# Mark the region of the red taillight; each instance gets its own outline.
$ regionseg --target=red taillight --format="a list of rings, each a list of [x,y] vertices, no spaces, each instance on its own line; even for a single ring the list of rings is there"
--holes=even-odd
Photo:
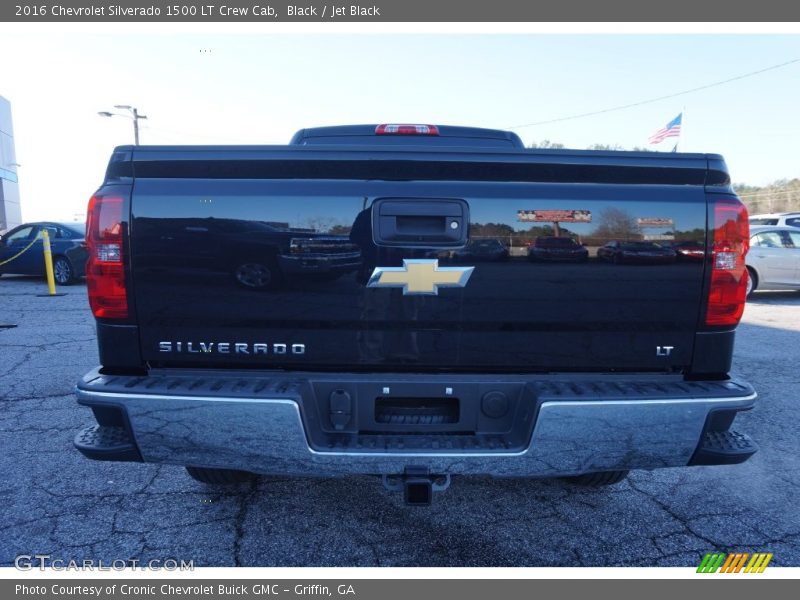
[[[102,318],[122,319],[128,317],[127,295],[123,259],[122,213],[123,199],[119,197],[95,196],[90,200],[87,212],[87,228],[85,237],[89,252],[86,273],[87,287],[90,305],[95,317]]]
[[[377,126],[375,132],[376,135],[425,135],[438,136],[439,132],[437,127],[433,125],[398,124],[383,124]]]
[[[713,206],[713,238],[710,288],[705,323],[711,326],[737,326],[744,310],[748,275],[745,263],[746,254],[749,248],[749,229],[747,209],[736,197],[715,198]]]

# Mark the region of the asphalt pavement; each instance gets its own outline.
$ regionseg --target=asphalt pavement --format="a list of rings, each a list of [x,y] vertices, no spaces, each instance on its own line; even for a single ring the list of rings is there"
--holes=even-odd
[[[0,565],[11,566],[18,555],[48,554],[60,560],[189,560],[203,566],[696,566],[707,551],[773,552],[772,565],[800,566],[800,511],[796,510],[800,481],[800,293],[760,293],[748,305],[737,337],[733,374],[751,382],[760,395],[755,410],[739,415],[734,428],[752,435],[761,449],[748,463],[734,466],[681,468],[634,472],[624,483],[605,489],[584,489],[564,482],[460,477],[427,508],[403,506],[401,495],[386,492],[376,477],[358,477],[327,480],[284,478],[263,480],[218,491],[193,481],[181,467],[88,461],[71,447],[76,431],[93,420],[88,409],[78,406],[72,392],[75,382],[98,363],[93,320],[87,306],[85,284],[62,288],[63,297],[43,298],[45,283],[35,278],[5,276],[0,279],[0,327],[0,343]]]

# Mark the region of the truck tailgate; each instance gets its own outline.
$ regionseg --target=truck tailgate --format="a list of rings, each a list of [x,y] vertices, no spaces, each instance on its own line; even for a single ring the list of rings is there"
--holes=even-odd
[[[234,365],[239,367],[348,370],[509,372],[581,370],[679,371],[691,363],[704,282],[706,233],[705,159],[677,159],[668,167],[657,167],[643,159],[600,167],[585,157],[565,166],[548,164],[548,156],[516,154],[513,164],[499,156],[469,162],[455,157],[409,161],[394,155],[339,161],[262,156],[260,160],[165,161],[163,156],[136,162],[130,220],[132,285],[143,358],[156,367]],[[527,245],[539,236],[576,239],[572,253],[529,254]],[[458,242],[459,228],[468,228],[469,243]],[[425,293],[413,294],[415,285],[428,286]],[[619,242],[616,250],[601,249],[609,242]],[[393,274],[381,283],[380,268]],[[680,241],[696,251],[680,252]]]

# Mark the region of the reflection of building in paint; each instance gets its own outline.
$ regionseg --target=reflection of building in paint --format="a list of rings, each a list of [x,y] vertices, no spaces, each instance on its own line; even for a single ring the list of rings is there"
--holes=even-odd
[[[643,240],[654,241],[670,241],[675,239],[675,230],[673,218],[643,218],[641,217],[637,219],[637,224],[643,236]],[[667,231],[657,232],[647,232],[643,230],[648,228],[651,229],[657,228],[662,229],[667,229]]]
[[[591,215],[591,211],[587,210],[518,210],[518,221],[525,222],[569,222],[588,223],[592,221]]]
[[[560,222],[579,223],[590,223],[592,220],[591,211],[587,210],[557,210],[518,210],[517,215],[517,220],[521,222],[543,222],[552,223],[555,237],[561,237]]]
[[[674,225],[673,219],[669,218],[643,218],[639,217],[641,218],[637,218],[637,224],[641,227],[673,227]]]
[[[0,233],[21,224],[21,214],[20,201],[17,180],[17,167],[14,143],[10,102],[0,95]]]

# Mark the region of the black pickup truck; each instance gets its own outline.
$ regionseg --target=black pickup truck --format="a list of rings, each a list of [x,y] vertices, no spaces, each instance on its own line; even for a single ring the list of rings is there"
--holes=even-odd
[[[77,434],[75,446],[91,459],[178,464],[203,483],[236,482],[260,473],[323,476],[376,474],[413,504],[424,504],[456,474],[566,478],[589,485],[617,483],[632,469],[739,463],[757,451],[750,438],[731,429],[736,413],[752,408],[756,395],[749,384],[729,377],[735,331],[745,304],[748,225],[746,209],[733,193],[725,163],[719,155],[525,149],[516,134],[486,129],[424,125],[365,125],[305,129],[286,146],[127,146],[114,149],[104,182],[89,202],[87,285],[96,322],[101,365],[78,382],[78,402],[92,409],[96,423]],[[580,261],[530,261],[527,250],[540,238],[568,237],[587,251]],[[480,238],[507,250],[502,260],[472,260],[464,249]],[[705,250],[699,260],[677,260],[670,248],[685,241]],[[605,261],[597,250],[608,245],[634,249]]]

